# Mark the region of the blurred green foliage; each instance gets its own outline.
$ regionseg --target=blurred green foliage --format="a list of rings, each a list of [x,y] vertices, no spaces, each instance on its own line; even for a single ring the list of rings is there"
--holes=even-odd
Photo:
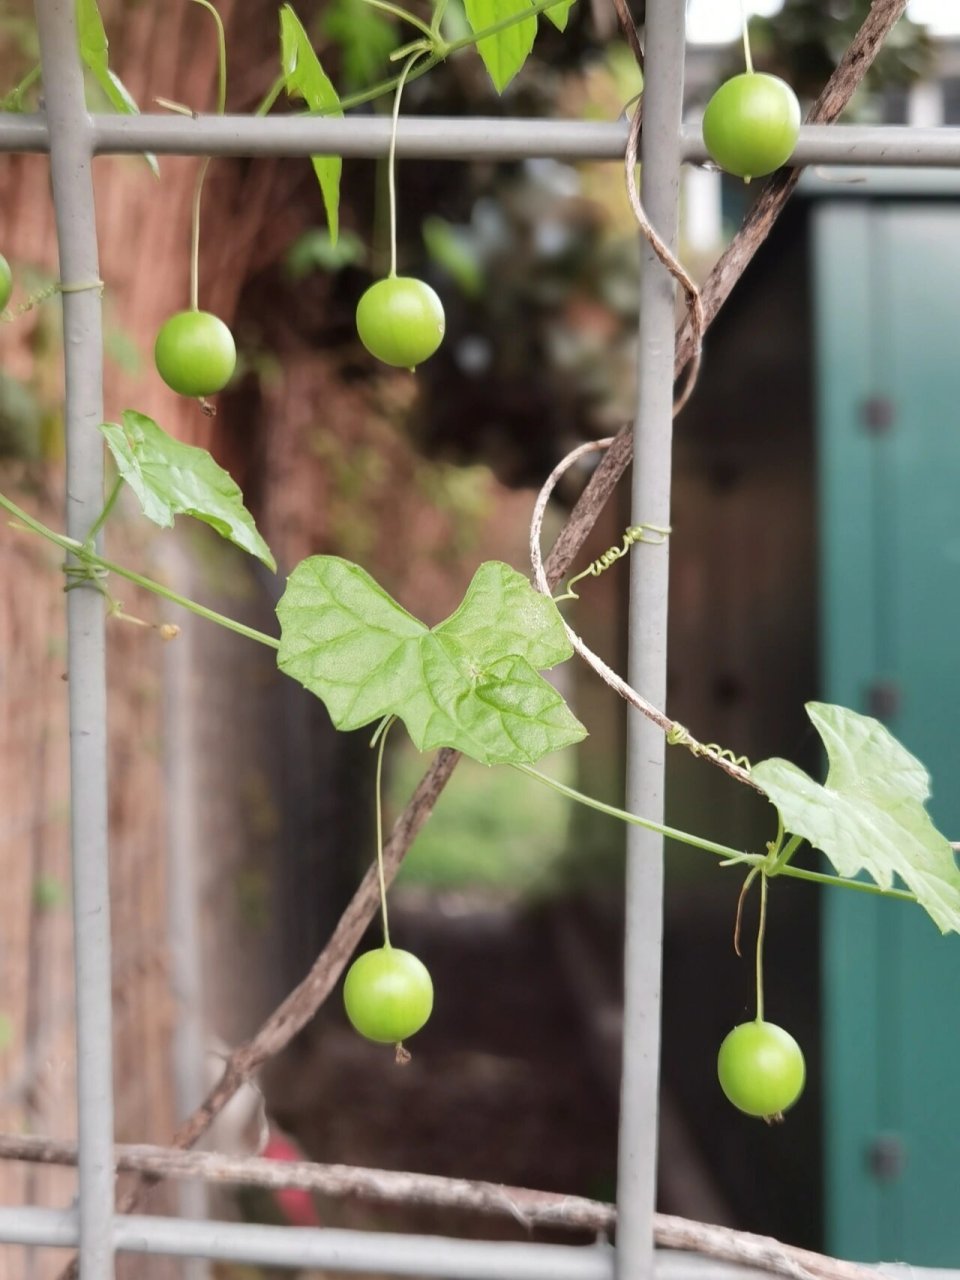
[[[33,388],[0,371],[0,458],[17,458],[29,461],[39,460],[42,452],[43,409]]]
[[[367,88],[389,73],[389,55],[400,43],[397,24],[362,0],[333,0],[324,11],[320,27],[321,33],[336,44],[340,49],[339,85],[341,96]]]
[[[68,900],[68,890],[64,883],[57,877],[51,874],[43,874],[36,877],[33,887],[33,903],[37,910],[43,912],[49,912],[64,906]]]
[[[405,859],[398,884],[450,890],[484,889],[509,898],[541,898],[559,890],[564,884],[563,858],[568,821],[569,801],[510,768],[487,768],[465,758],[458,768],[456,779],[443,793],[431,817]],[[390,759],[387,789],[387,813],[400,811],[429,762],[406,742]],[[570,777],[574,753],[566,752],[541,766],[566,782]]]
[[[363,240],[353,231],[342,232],[335,243],[326,228],[314,227],[299,236],[287,250],[284,260],[284,265],[288,278],[293,281],[300,281],[316,270],[335,272],[350,266],[364,265],[367,258],[367,250]]]

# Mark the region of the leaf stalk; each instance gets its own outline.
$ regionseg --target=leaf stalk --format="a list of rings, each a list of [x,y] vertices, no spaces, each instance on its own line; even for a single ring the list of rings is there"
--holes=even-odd
[[[18,524],[43,537],[77,559],[82,566],[118,576],[208,621],[276,650],[280,647],[279,640],[225,615],[219,613],[175,592],[156,581],[104,558],[83,543],[58,533],[25,511],[4,495],[0,493],[0,507],[14,517]]]

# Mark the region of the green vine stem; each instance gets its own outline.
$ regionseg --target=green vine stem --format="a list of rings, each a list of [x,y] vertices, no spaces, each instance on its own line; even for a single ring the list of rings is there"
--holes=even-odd
[[[874,883],[805,870],[789,864],[783,865],[773,872],[768,865],[768,855],[751,854],[731,848],[633,814],[590,797],[527,765],[515,765],[516,769],[544,784],[567,798],[627,823],[637,825],[726,859],[728,865],[742,865],[766,869],[768,875],[782,875],[833,887],[841,887],[881,897],[916,903],[916,896],[908,891],[884,888]]]
[[[193,199],[191,231],[190,307],[194,311],[199,311],[199,257],[201,204],[205,179],[211,161],[208,157],[203,160],[198,173]],[[216,113],[221,116],[225,113],[227,91],[227,61],[225,31],[222,20],[217,10],[209,0],[193,0],[212,15],[216,25],[218,45],[218,92]]]
[[[550,787],[565,797],[625,822],[650,830],[733,862],[754,865],[763,860],[759,855],[748,854],[725,845],[638,816],[590,797],[528,765],[520,764],[512,767]]]
[[[118,500],[124,484],[123,478],[118,474],[115,479],[113,486],[104,504],[103,508],[88,532],[83,546],[92,551],[95,547],[96,538],[106,523]]]
[[[765,871],[761,870],[760,875],[760,904],[756,951],[756,1019],[759,1023],[764,1020],[763,952],[766,928],[768,897],[768,877]]]
[[[267,115],[280,97],[286,84],[287,77],[283,73],[276,78],[265,96],[253,112],[254,117],[262,117]]]
[[[43,537],[81,562],[70,576],[75,583],[81,575],[75,570],[81,568],[114,574],[202,618],[273,649],[279,649],[279,640],[227,616],[223,615],[173,591],[162,584],[104,558],[84,544],[56,532],[29,514],[4,495],[0,493],[0,507],[8,512],[18,524]]]
[[[418,17],[400,6],[390,3],[386,0],[363,0],[364,4],[395,17],[415,27],[432,42],[435,34],[431,28]]]
[[[0,110],[18,112],[23,109],[23,97],[40,78],[41,74],[41,68],[39,64],[31,69],[23,78],[0,102]]]
[[[769,874],[776,874],[789,863],[802,842],[802,837],[792,836],[782,848],[778,841],[778,850],[769,869]]]
[[[431,35],[435,38],[439,38],[441,27],[447,8],[448,0],[435,0],[434,10],[431,20],[430,27]]]
[[[870,881],[854,880],[795,867],[791,864],[782,868],[777,874],[803,880],[828,887],[836,885],[876,896],[917,904],[917,897],[908,891],[892,888],[884,888]],[[768,872],[771,877],[774,873]]]
[[[399,74],[380,82],[366,90],[359,91],[342,99],[340,103],[340,109],[345,112],[355,107],[367,104],[395,91],[399,80]],[[432,52],[407,78],[407,84],[418,79],[440,63],[444,58]],[[324,111],[305,113],[322,116],[328,113]],[[555,4],[558,0],[551,0]]]

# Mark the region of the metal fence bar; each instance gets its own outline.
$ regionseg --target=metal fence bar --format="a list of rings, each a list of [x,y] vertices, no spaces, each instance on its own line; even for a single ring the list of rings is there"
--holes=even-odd
[[[613,1280],[613,1249],[608,1245],[575,1246],[463,1240],[437,1236],[402,1235],[391,1233],[295,1228],[231,1222],[196,1222],[174,1218],[117,1215],[111,1224],[116,1251],[243,1262],[255,1265],[321,1269],[346,1274],[361,1273],[444,1280]],[[0,1239],[9,1243],[71,1247],[78,1239],[76,1214],[63,1210],[0,1208]]]
[[[105,612],[102,594],[93,586],[74,583],[67,596],[69,720],[70,728],[72,886],[74,931],[79,1169],[79,1247],[83,1280],[106,1280],[113,1275],[112,1220],[114,1209],[111,981],[107,782],[107,720],[105,658]],[[35,0],[51,151],[51,172],[63,292],[66,442],[66,523],[69,536],[83,541],[103,506],[103,440],[96,427],[102,420],[102,339],[98,252],[92,174],[92,130],[85,106],[83,78],[78,56],[74,0]]]
[[[663,874],[663,838],[643,828],[628,828],[625,919],[623,1053],[618,1172],[617,1276],[622,1280],[649,1280],[653,1271],[653,1215],[656,1197]],[[632,524],[670,525],[670,507],[675,327],[675,283],[644,239],[639,296],[638,384],[632,495]],[[668,244],[676,244],[679,223],[680,137],[685,51],[685,0],[647,0],[645,30],[646,67],[641,145],[642,176],[641,197],[650,221]],[[631,563],[628,666],[630,683],[658,707],[665,703],[668,570],[668,548],[640,545]],[[628,711],[626,783],[627,808],[658,821],[663,819],[664,738],[661,730],[633,709]]]
[[[585,1247],[444,1240],[443,1244],[463,1247],[453,1264],[461,1268],[453,1272],[447,1259],[437,1261],[442,1270],[430,1270],[435,1237],[405,1236],[383,1233],[367,1233],[367,1241],[380,1240],[400,1268],[416,1267],[416,1271],[393,1269],[378,1256],[375,1262],[363,1252],[357,1239],[363,1232],[323,1231],[219,1222],[202,1225],[211,1229],[211,1241],[198,1246],[192,1235],[200,1230],[201,1224],[187,1224],[171,1218],[118,1216],[114,1222],[117,1249],[125,1252],[188,1256],[190,1251],[217,1250],[206,1255],[224,1261],[254,1260],[263,1265],[291,1266],[318,1265],[347,1274],[374,1264],[379,1274],[428,1276],[447,1280],[613,1280],[613,1249],[603,1244]],[[71,1211],[35,1208],[0,1209],[0,1240],[13,1244],[71,1248],[77,1244],[77,1216]],[[657,1250],[654,1259],[655,1280],[748,1280],[768,1273],[676,1250]],[[960,1271],[908,1266],[897,1262],[864,1266],[864,1274],[875,1271],[879,1280],[960,1280]],[[318,1236],[327,1238],[322,1262],[312,1248]],[[185,1224],[191,1235],[181,1244],[177,1243]],[[425,1257],[410,1256],[423,1248]],[[477,1263],[477,1270],[462,1270]]]
[[[96,116],[92,119],[95,154],[133,154],[149,151],[159,154],[237,156],[303,156],[326,153],[355,157],[379,157],[388,153],[390,120],[359,115],[337,120],[303,116],[182,118],[148,114],[136,117]],[[397,153],[405,157],[464,159],[520,159],[537,156],[571,160],[619,160],[623,157],[628,127],[627,121],[591,122],[568,120],[404,117],[399,123]],[[798,164],[960,167],[960,128],[917,128],[901,126],[803,126],[793,157]],[[0,117],[0,151],[47,152],[50,132],[42,115]],[[708,159],[699,126],[688,123],[681,131],[683,159],[697,164]]]

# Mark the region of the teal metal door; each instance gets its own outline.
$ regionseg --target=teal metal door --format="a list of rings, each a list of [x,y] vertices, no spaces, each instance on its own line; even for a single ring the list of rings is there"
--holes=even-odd
[[[821,203],[813,211],[821,517],[823,691],[826,698],[879,716],[925,762],[932,775],[934,820],[951,839],[960,839],[960,200],[848,198]],[[944,938],[919,910],[837,892],[826,894],[824,922],[824,1053],[827,1246],[844,1257],[960,1266],[960,937]]]

